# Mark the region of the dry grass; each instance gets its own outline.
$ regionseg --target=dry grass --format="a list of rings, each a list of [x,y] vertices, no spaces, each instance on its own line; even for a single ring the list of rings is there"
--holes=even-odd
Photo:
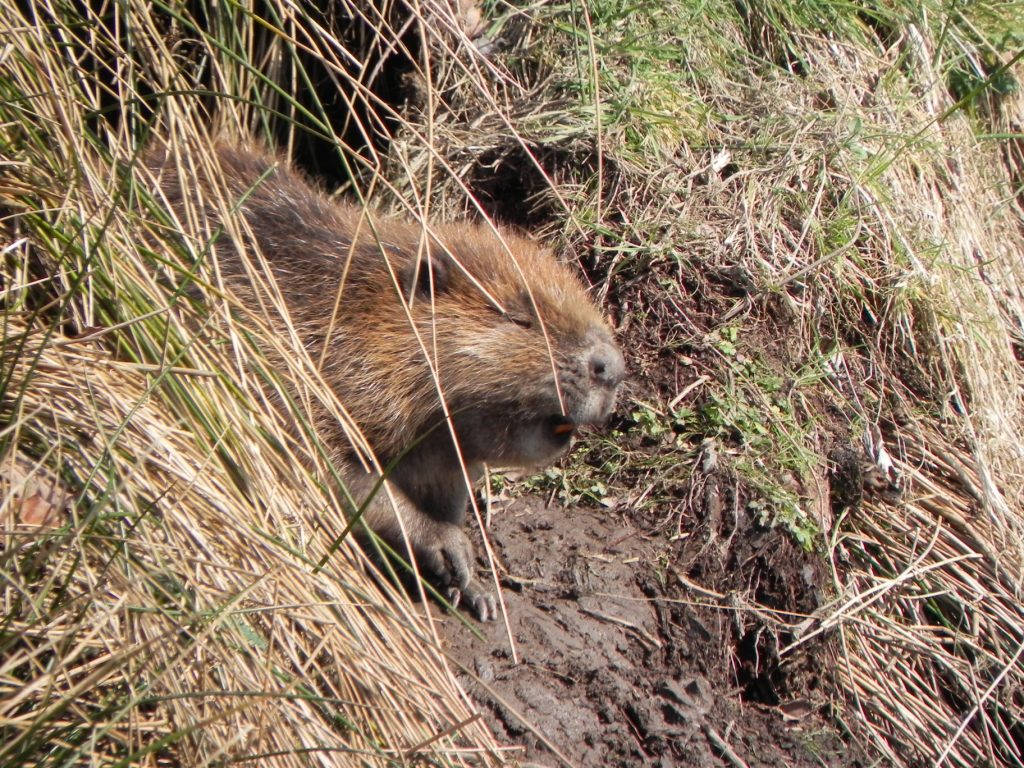
[[[260,390],[240,394],[222,372],[231,370],[230,347],[191,361],[200,367],[148,366],[115,360],[95,343],[45,344],[43,332],[26,333],[23,357],[11,372],[15,387],[32,375],[10,426],[21,444],[50,447],[39,459],[61,469],[65,484],[76,489],[75,503],[43,531],[13,524],[18,506],[6,495],[4,713],[5,759],[54,748],[60,760],[83,761],[91,755],[148,762],[168,752],[177,761],[192,762],[180,742],[192,745],[197,764],[224,758],[260,759],[261,764],[306,765],[314,752],[333,762],[338,753],[370,763],[391,764],[429,756],[459,764],[461,752],[495,754],[493,744],[463,701],[426,621],[397,598],[383,599],[347,547],[317,568],[339,526],[328,497],[269,441],[289,442],[283,427],[253,407]],[[160,379],[175,381],[176,396],[192,399],[186,410],[175,408]]]
[[[1021,606],[1024,548],[1021,370],[1017,356],[1024,309],[1018,287],[1023,278],[1020,194],[995,141],[976,137],[987,117],[957,112],[941,73],[931,66],[937,59],[934,39],[909,30],[902,50],[910,72],[919,72],[922,86],[910,103],[879,101],[874,118],[892,138],[880,144],[872,172],[853,177],[850,189],[867,235],[867,256],[878,261],[857,277],[886,301],[875,345],[857,355],[856,373],[843,382],[864,423],[883,423],[886,443],[905,485],[902,504],[870,499],[841,522],[831,550],[836,588],[845,607],[823,620],[838,629],[840,683],[880,753],[893,762],[967,766],[1022,764],[1020,723],[1024,616]],[[1019,100],[1005,99],[998,111],[1020,121]],[[857,60],[853,71],[862,76],[871,66]]]
[[[1018,697],[1024,632],[1024,610],[1020,601],[1019,536],[982,512],[984,496],[975,463],[961,452],[947,453],[944,435],[903,430],[902,467],[913,494],[905,506],[868,503],[848,525],[840,550],[847,559],[836,564],[836,578],[845,602],[817,625],[817,630],[837,629],[839,644],[839,682],[851,698],[851,713],[864,720],[880,754],[897,764],[916,758],[933,765],[1018,765],[1021,704]]]

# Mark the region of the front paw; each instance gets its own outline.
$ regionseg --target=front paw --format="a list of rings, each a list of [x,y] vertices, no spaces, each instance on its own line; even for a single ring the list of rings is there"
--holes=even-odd
[[[425,541],[421,541],[415,548],[415,555],[421,571],[442,587],[460,590],[466,589],[472,580],[474,561],[473,547],[464,530],[454,524],[442,523],[435,526]]]
[[[479,587],[472,578],[475,560],[473,547],[463,528],[445,523],[437,526],[431,533],[430,542],[416,548],[417,561],[424,574],[441,587],[443,594],[453,607],[461,607],[474,615],[478,620],[486,622],[495,619],[497,615],[497,605],[494,596]]]
[[[460,605],[481,622],[494,621],[498,615],[497,603],[495,597],[487,591],[480,588],[474,581],[462,590],[452,587],[448,589],[446,596],[453,607],[458,608]]]

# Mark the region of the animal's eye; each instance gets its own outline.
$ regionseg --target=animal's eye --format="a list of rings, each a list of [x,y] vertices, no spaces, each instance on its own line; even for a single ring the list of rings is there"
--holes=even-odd
[[[533,325],[533,318],[524,312],[513,310],[514,311],[505,312],[504,317],[518,326],[525,329],[530,329]]]

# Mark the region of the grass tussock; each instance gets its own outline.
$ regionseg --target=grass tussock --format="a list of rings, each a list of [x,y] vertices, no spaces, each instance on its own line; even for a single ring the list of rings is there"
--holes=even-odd
[[[3,237],[2,544],[4,619],[0,636],[0,761],[62,766],[96,756],[121,764],[228,761],[500,764],[503,755],[454,682],[427,620],[366,576],[357,552],[334,545],[339,528],[315,434],[303,428],[303,397],[330,400],[298,345],[271,333],[221,288],[208,242],[182,242],[136,164],[141,147],[156,136],[198,161],[216,130],[269,137],[348,192],[432,217],[492,215],[541,234],[578,259],[614,309],[633,354],[634,386],[621,436],[643,435],[642,451],[593,444],[605,474],[560,477],[564,494],[616,498],[626,510],[685,521],[695,511],[692,466],[713,453],[739,478],[745,509],[821,555],[832,575],[822,610],[785,624],[783,660],[827,639],[835,715],[888,763],[962,766],[1024,764],[1022,545],[1024,282],[1024,103],[1019,90],[1024,11],[1019,3],[595,3],[484,7],[483,37],[472,5],[339,6],[324,16],[291,4],[174,8],[22,4],[0,12],[0,187]],[[275,371],[260,352],[270,343],[291,366]]]

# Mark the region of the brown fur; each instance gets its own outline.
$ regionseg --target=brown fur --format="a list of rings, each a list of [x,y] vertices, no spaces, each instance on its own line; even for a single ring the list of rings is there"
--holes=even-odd
[[[610,411],[625,368],[607,325],[576,276],[544,249],[522,237],[473,224],[439,225],[427,236],[419,223],[375,216],[363,221],[364,209],[328,198],[278,158],[248,147],[219,145],[215,155],[220,167],[215,184],[203,174],[184,180],[165,152],[151,152],[147,164],[159,174],[161,189],[169,204],[180,212],[186,194],[194,204],[216,186],[241,202],[240,209],[285,298],[291,321],[316,360],[327,343],[322,373],[373,448],[382,467],[399,460],[390,477],[401,517],[421,568],[447,586],[456,601],[461,593],[481,619],[494,617],[494,599],[472,586],[473,551],[462,528],[469,495],[451,431],[473,480],[485,463],[509,466],[535,466],[551,461],[566,450],[575,426],[603,421]],[[353,494],[367,494],[377,478],[358,469],[349,441],[336,422],[319,416],[317,423]],[[391,544],[401,546],[402,536],[391,504],[382,498],[369,504],[364,520]],[[248,290],[236,247],[217,248],[220,270],[243,291]],[[335,326],[328,337],[328,327],[339,289],[343,290]],[[446,424],[439,390],[452,418]],[[217,224],[217,211],[208,207],[204,212]],[[411,330],[410,315],[421,339]]]

